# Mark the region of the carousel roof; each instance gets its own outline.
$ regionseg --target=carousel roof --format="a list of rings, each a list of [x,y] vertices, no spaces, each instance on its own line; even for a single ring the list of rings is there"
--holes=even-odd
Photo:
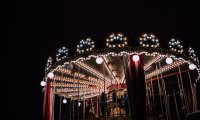
[[[193,49],[190,47],[187,52],[184,52],[184,48],[180,41],[173,38],[169,40],[168,45],[168,49],[166,50],[160,47],[159,39],[155,35],[151,34],[142,34],[137,41],[139,46],[132,47],[129,43],[129,39],[121,33],[113,33],[108,36],[105,40],[105,44],[106,48],[98,50],[95,49],[95,41],[90,38],[82,39],[80,41],[76,47],[76,52],[73,56],[69,56],[69,49],[65,46],[61,47],[58,51],[55,57],[48,57],[47,64],[45,70],[45,76],[44,80],[50,80],[51,86],[56,88],[55,93],[66,97],[83,99],[84,98],[90,98],[99,95],[102,91],[108,92],[107,88],[112,84],[124,84],[126,77],[124,73],[124,56],[131,55],[144,55],[144,68],[146,81],[151,79],[155,79],[159,74],[168,75],[175,74],[176,71],[183,72],[189,71],[194,69],[194,76],[195,80],[198,80],[200,76],[200,70],[199,61]]]

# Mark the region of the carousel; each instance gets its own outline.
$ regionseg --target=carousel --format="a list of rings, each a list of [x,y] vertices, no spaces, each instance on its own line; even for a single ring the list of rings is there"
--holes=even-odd
[[[45,76],[40,86],[43,86],[44,96],[44,112],[43,110],[44,120],[81,120],[100,119],[141,120],[156,120],[160,119],[165,120],[180,120],[185,119],[188,114],[197,111],[196,84],[200,77],[200,68],[199,61],[194,51],[191,47],[187,48],[183,47],[180,41],[174,38],[164,43],[165,49],[160,47],[159,39],[154,34],[143,34],[136,39],[137,40],[127,37],[121,33],[113,33],[104,39],[104,48],[98,49],[94,46],[98,46],[92,38],[87,38],[81,39],[77,45],[73,55],[69,55],[70,50],[65,46],[61,47],[54,56],[48,58],[45,70]],[[131,44],[134,40],[135,45]]]

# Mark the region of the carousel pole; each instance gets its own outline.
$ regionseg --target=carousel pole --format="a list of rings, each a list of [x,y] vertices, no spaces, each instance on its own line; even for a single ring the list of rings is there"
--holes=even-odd
[[[146,83],[146,95],[147,97],[146,98],[147,102],[146,103],[148,108],[148,112],[151,119],[151,111],[150,106],[149,93],[149,89],[147,84],[149,83]]]
[[[52,105],[52,115],[51,120],[54,120],[54,106],[55,98],[55,94],[53,94]],[[53,88],[53,93],[55,93],[55,85]],[[55,84],[55,80],[54,78],[54,82]]]
[[[154,102],[155,98],[154,93],[153,81],[151,77],[151,86],[152,98],[153,103],[152,110],[153,108],[152,112],[155,113],[155,100]]]
[[[72,116],[73,120],[74,120],[74,98],[73,98],[72,111]]]
[[[85,92],[83,91],[84,96],[83,101],[83,120],[85,120]]]
[[[80,113],[79,109],[79,105],[80,99],[79,94],[79,90],[80,84],[79,86],[80,82],[80,79],[78,79],[78,117],[77,116],[78,120],[80,116],[79,115],[80,114],[79,111]],[[78,73],[80,73],[80,67],[78,65]]]
[[[170,108],[169,103],[169,99],[170,95],[168,93],[167,96],[167,106],[168,104],[167,108],[168,106],[168,111],[169,119],[171,119]]]
[[[148,89],[149,97],[148,95],[149,102],[150,114],[151,117],[152,115],[152,104],[151,101],[152,95],[151,91],[152,93],[151,88],[151,84],[149,83],[145,83],[148,85]]]
[[[101,96],[100,86],[99,88],[99,94],[98,101],[99,101],[100,101],[100,94]],[[98,108],[100,109],[99,110],[98,115],[100,117],[101,110],[100,107]],[[100,103],[101,102],[99,102],[98,102],[98,106],[99,106],[100,106]]]
[[[197,96],[196,88],[196,84],[194,84],[194,89],[193,87],[194,93],[195,106],[194,110],[197,111],[198,107],[197,109],[197,98],[196,94]]]
[[[105,88],[105,69],[103,64],[102,68],[103,67],[104,80],[104,93],[105,95],[102,97],[105,97],[104,99],[105,101],[104,108],[103,106],[104,110],[104,115],[103,115],[105,120],[106,120],[106,110],[105,112],[106,104],[106,97]],[[104,60],[104,62],[105,62],[105,61]]]
[[[166,88],[164,79],[163,78],[162,73],[160,73],[161,77],[161,82],[163,89],[163,93],[162,93],[164,96],[165,107],[166,111],[165,109],[166,115],[166,119],[169,120],[169,111],[167,106],[168,106],[167,96],[166,92]],[[159,60],[158,64],[159,62],[159,68],[161,68],[161,65]]]
[[[69,100],[70,104],[69,106],[70,110],[69,113],[70,111],[69,115],[69,119],[71,120],[71,99]]]
[[[182,74],[181,73],[180,66],[178,64],[178,68],[180,79],[180,84],[181,86],[184,99],[185,105],[184,107],[186,107],[186,116],[188,112],[189,113],[188,101],[187,100],[184,88],[183,83]]]
[[[175,93],[175,91],[173,91],[173,95],[175,104],[177,117],[177,120],[180,120],[179,115],[179,113],[177,103]]]
[[[183,98],[182,89],[181,88],[179,76],[177,75],[178,84],[179,88],[180,95],[182,104],[182,106],[186,106],[185,105]],[[184,117],[186,117],[186,113],[185,109],[183,109],[184,115]]]
[[[59,111],[59,120],[61,120],[61,117],[62,113],[61,115],[62,111],[62,97],[63,87],[61,87],[60,102]],[[63,78],[63,74],[62,72],[62,76]],[[61,79],[61,83],[62,85],[62,81]]]
[[[97,106],[96,111],[97,119],[98,117],[99,113],[98,115],[99,111],[98,109],[99,109],[98,103],[99,105],[99,100],[98,102],[99,97],[97,95],[97,98],[96,103],[97,101],[96,106]]]
[[[196,109],[195,105],[196,107],[196,102],[194,92],[194,88],[192,84],[190,73],[188,70],[188,74],[190,85],[192,96],[192,104],[193,102],[192,112],[195,112],[195,107]]]
[[[162,90],[160,85],[160,81],[158,73],[157,76],[158,81],[157,79],[158,82],[158,85],[159,97],[161,109],[162,116],[164,116],[163,107],[161,95],[162,95]],[[158,68],[157,67],[157,63],[156,66],[156,72]]]
[[[116,96],[116,104],[115,102],[116,106],[116,116],[118,116],[117,105],[118,105],[117,102],[117,98],[118,86],[118,81],[117,84],[117,90],[115,91],[116,93],[115,92]]]
[[[73,120],[74,120],[74,107],[76,106],[74,105],[74,100],[76,99],[74,97],[72,97],[73,98],[73,104],[72,104],[73,106],[72,106],[73,111],[72,111]],[[73,87],[75,85],[75,82],[73,83]],[[75,76],[74,76],[74,80],[75,80]],[[73,90],[74,90],[74,89]],[[75,92],[75,91],[74,91]]]
[[[61,100],[62,102],[62,95],[60,95],[60,99],[59,112],[59,120],[61,120],[61,116],[62,108],[61,109],[62,105],[61,102],[62,104]]]

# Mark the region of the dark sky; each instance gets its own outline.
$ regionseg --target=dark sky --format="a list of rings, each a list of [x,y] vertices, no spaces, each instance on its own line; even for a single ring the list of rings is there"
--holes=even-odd
[[[115,2],[117,1],[104,2],[95,0],[78,2],[78,1],[71,2],[59,0],[55,1],[8,1],[2,4],[3,8],[1,16],[3,33],[3,37],[1,40],[1,55],[0,88],[1,92],[0,97],[0,119],[4,117],[6,118],[1,120],[9,120],[12,118],[23,120],[41,120],[42,118],[43,95],[40,83],[44,75],[44,69],[48,56],[56,52],[59,47],[65,45],[72,49],[80,38],[87,36],[92,36],[102,42],[104,37],[112,32],[121,32],[133,35],[145,32],[150,32],[167,39],[171,37],[177,38],[186,45],[191,45],[200,56],[199,39],[199,22],[198,18],[200,14],[198,4],[189,2],[177,1],[161,1],[139,0],[136,2]]]

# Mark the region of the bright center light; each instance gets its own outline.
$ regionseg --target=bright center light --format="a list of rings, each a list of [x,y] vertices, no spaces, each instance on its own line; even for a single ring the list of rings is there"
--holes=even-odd
[[[81,102],[78,102],[78,106],[80,107],[81,106]]]
[[[173,60],[171,57],[167,57],[166,59],[166,63],[169,64],[170,64],[174,61]]]
[[[54,76],[53,72],[49,72],[51,73],[48,73],[47,77],[51,78],[55,77]]]
[[[138,55],[133,55],[132,60],[136,62],[140,60],[138,59],[140,59]]]
[[[45,81],[41,81],[40,85],[43,86],[47,85],[46,84],[46,82]]]
[[[103,60],[101,57],[97,57],[99,58],[96,58],[96,63],[98,64],[102,64]]]
[[[190,64],[189,67],[190,70],[194,70],[196,67],[196,65],[192,64]]]
[[[64,97],[63,102],[65,105],[67,102],[67,101]]]

